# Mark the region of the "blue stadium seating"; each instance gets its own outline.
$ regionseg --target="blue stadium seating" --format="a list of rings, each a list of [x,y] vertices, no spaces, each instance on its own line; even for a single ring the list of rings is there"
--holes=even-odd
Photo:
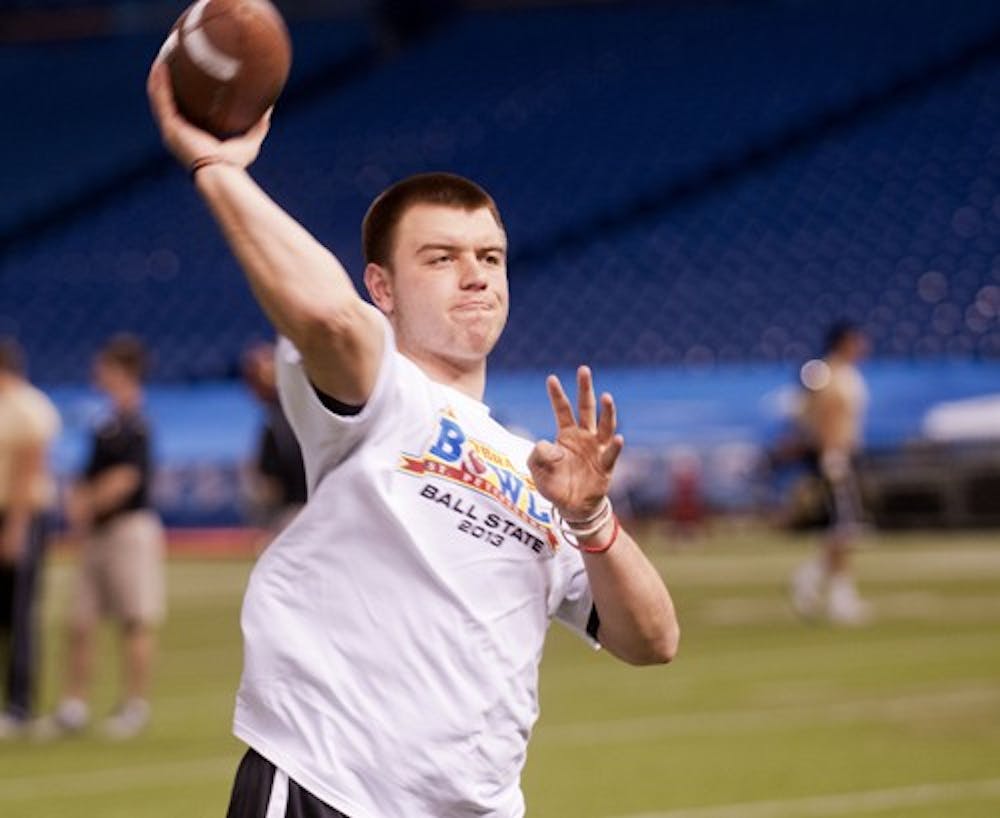
[[[1000,175],[996,146],[1000,128],[1000,66],[994,61],[913,99],[906,99],[837,138],[783,157],[778,164],[746,175],[701,198],[517,270],[521,293],[502,352],[505,361],[546,364],[551,335],[571,334],[575,355],[598,363],[708,363],[739,360],[801,361],[814,350],[824,328],[838,318],[851,318],[868,328],[882,357],[1000,357]],[[543,296],[560,291],[575,293],[572,302]],[[600,312],[587,320],[594,304],[602,304]],[[587,331],[593,323],[603,332]]]
[[[500,367],[675,363],[701,366],[730,361],[798,361],[812,352],[826,322],[845,315],[865,323],[884,357],[1000,356],[1000,209],[997,205],[1000,69],[996,59],[1000,4],[969,0],[838,1],[825,3],[664,6],[649,4],[467,14],[431,38],[350,83],[279,113],[256,172],[267,188],[357,272],[360,266],[357,226],[370,198],[387,182],[414,171],[445,167],[481,179],[501,204],[512,240],[513,318],[494,360]],[[268,332],[233,263],[179,171],[121,191],[115,199],[57,229],[26,238],[0,261],[0,331],[18,331],[29,348],[37,376],[50,381],[80,381],[98,340],[120,328],[143,332],[157,347],[162,380],[194,380],[230,376],[243,343]],[[104,157],[148,153],[151,137],[144,106],[111,91],[105,109],[86,127],[107,140],[53,146],[73,170],[64,183],[83,190],[108,169]],[[118,77],[143,75],[149,47],[127,42],[87,61]],[[65,192],[59,172],[49,188],[10,204],[22,214]],[[109,110],[122,128],[105,132]],[[84,119],[95,106],[77,105],[73,112]],[[35,101],[16,102],[25,119]],[[52,88],[66,88],[67,66]]]
[[[7,91],[4,116],[8,126],[0,130],[0,155],[7,157],[0,207],[0,234],[5,234],[54,208],[80,197],[127,170],[140,169],[163,160],[158,137],[148,111],[145,94],[145,72],[163,42],[163,33],[3,45],[0,51],[0,82]],[[373,32],[364,20],[337,20],[293,25],[294,63],[288,86],[291,92],[328,67],[355,53],[373,48]]]

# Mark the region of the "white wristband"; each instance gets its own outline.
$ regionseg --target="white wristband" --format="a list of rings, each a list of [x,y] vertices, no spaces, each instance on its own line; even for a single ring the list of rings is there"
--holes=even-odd
[[[553,515],[557,522],[559,527],[563,534],[579,538],[592,536],[601,530],[613,515],[613,508],[609,497],[605,496],[602,503],[597,512],[590,517],[582,520],[570,521],[563,518],[553,507]]]

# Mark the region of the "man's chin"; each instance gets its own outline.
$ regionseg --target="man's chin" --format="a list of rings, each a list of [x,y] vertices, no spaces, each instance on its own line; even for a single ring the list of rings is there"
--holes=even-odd
[[[470,341],[460,345],[456,345],[456,348],[450,351],[453,358],[469,363],[474,363],[484,360],[490,353],[496,344],[495,340],[484,340]]]
[[[494,321],[479,321],[468,323],[460,327],[455,346],[460,348],[471,356],[482,357],[490,353],[498,341],[503,329],[502,325],[498,327]]]
[[[450,359],[457,364],[466,365],[481,363],[486,359],[496,344],[497,337],[492,335],[468,335],[456,340],[445,349],[441,350],[442,356]]]

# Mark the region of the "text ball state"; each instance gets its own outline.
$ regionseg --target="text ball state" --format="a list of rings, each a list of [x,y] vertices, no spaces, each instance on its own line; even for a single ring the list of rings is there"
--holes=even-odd
[[[168,66],[178,108],[187,120],[217,136],[226,137],[245,132],[273,105],[284,87],[291,64],[291,44],[285,23],[277,9],[267,0],[199,0],[186,9],[172,29],[161,52]]]

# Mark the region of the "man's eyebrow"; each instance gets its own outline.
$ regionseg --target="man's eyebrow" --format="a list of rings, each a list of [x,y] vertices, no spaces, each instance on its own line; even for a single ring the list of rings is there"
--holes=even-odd
[[[422,245],[418,248],[418,252],[431,249],[453,249],[458,246],[456,243],[445,241],[436,241],[432,242],[429,242]]]
[[[421,253],[428,251],[437,250],[453,251],[461,249],[465,244],[460,243],[454,243],[443,241],[437,241],[424,244],[419,247],[416,252]],[[506,253],[507,249],[505,245],[499,244],[489,244],[475,248],[479,252],[497,252]]]

